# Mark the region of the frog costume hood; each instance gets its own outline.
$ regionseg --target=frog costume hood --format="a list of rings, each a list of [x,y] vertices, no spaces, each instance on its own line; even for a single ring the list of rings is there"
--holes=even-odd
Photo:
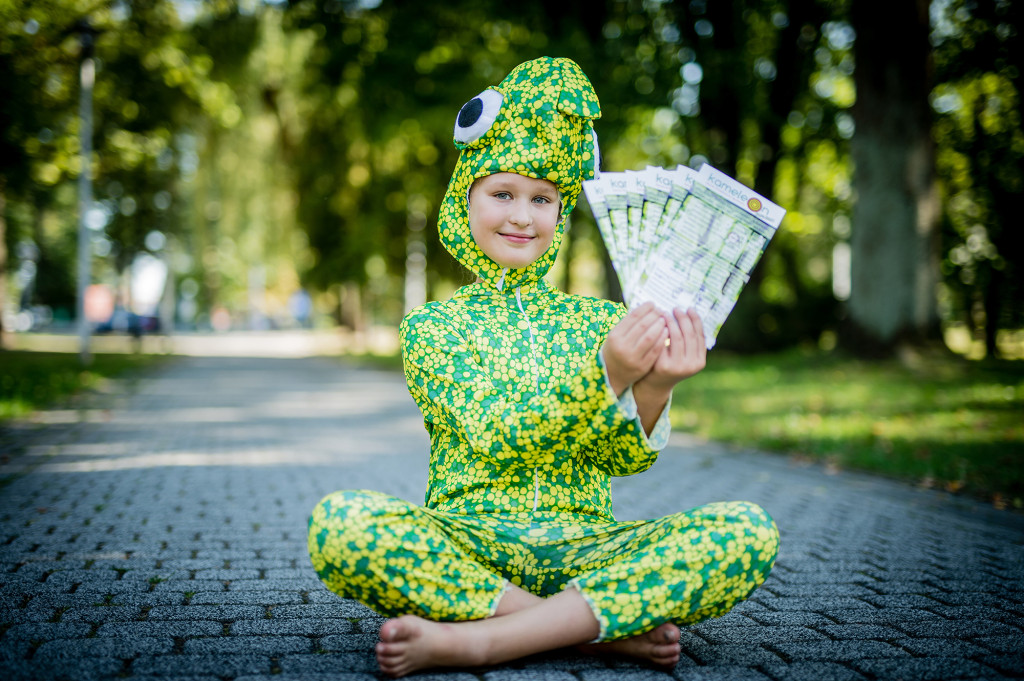
[[[462,106],[455,123],[454,142],[461,152],[441,206],[438,227],[441,242],[454,257],[491,287],[503,290],[541,279],[553,264],[563,236],[565,221],[575,205],[584,181],[598,175],[600,159],[598,144],[592,121],[600,116],[600,104],[590,81],[577,64],[568,58],[543,57],[518,65],[496,86],[490,87]],[[551,246],[540,258],[524,268],[506,270],[486,256],[473,239],[468,219],[468,193],[475,179],[500,172],[511,172],[534,178],[549,180],[557,186],[562,202],[562,211]]]

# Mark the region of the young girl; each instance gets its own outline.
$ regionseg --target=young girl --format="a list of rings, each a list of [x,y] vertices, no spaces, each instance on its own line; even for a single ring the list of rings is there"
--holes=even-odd
[[[669,438],[668,406],[673,386],[704,368],[706,349],[700,320],[694,311],[665,313],[648,304],[628,312],[608,301],[562,294],[541,279],[556,258],[565,222],[585,181],[598,172],[599,156],[591,121],[600,115],[598,100],[586,75],[569,59],[541,58],[524,64],[462,107],[455,126],[455,142],[461,152],[441,209],[438,232],[445,247],[479,278],[446,301],[431,302],[409,313],[400,331],[407,384],[424,417],[431,442],[429,483],[423,507],[376,492],[345,490],[329,495],[314,509],[308,533],[312,564],[329,589],[392,618],[382,626],[376,653],[382,672],[396,677],[429,667],[490,665],[555,648],[578,646],[588,652],[625,654],[668,667],[680,659],[679,626],[724,614],[764,581],[775,559],[779,538],[773,521],[758,506],[743,502],[716,503],[652,521],[616,522],[611,512],[610,477],[635,474],[650,467]]]

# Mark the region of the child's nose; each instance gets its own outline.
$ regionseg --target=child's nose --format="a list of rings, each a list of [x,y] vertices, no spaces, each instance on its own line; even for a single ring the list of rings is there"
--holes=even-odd
[[[529,208],[529,205],[522,202],[514,202],[509,218],[512,223],[523,226],[529,225],[532,221],[532,214]]]

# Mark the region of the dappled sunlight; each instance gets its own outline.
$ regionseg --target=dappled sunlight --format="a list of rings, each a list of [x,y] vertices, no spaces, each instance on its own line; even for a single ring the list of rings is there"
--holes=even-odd
[[[824,354],[799,351],[760,357],[720,356],[702,374],[682,384],[673,399],[673,425],[705,438],[787,452],[791,455],[823,461],[831,468],[864,468],[956,491],[965,489],[991,495],[991,499],[1024,504],[1024,371],[1014,363],[976,365],[949,355],[870,363]]]
[[[35,470],[42,473],[77,473],[148,469],[159,467],[256,467],[310,465],[336,465],[342,463],[356,463],[399,454],[385,441],[362,440],[343,444],[332,442],[334,449],[329,451],[324,448],[306,448],[282,450],[244,450],[218,452],[202,451],[145,452],[140,446],[141,453],[116,457],[108,456],[60,462],[49,462],[39,465]],[[53,458],[61,458],[70,454],[62,449]],[[428,443],[424,442],[424,463]],[[415,427],[422,428],[418,422]]]

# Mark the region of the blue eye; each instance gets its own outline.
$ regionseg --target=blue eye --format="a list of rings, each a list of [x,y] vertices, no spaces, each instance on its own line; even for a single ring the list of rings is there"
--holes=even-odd
[[[489,89],[482,92],[464,105],[458,114],[454,128],[454,141],[461,144],[468,144],[479,139],[490,129],[497,117],[503,101],[503,95],[495,90]]]

